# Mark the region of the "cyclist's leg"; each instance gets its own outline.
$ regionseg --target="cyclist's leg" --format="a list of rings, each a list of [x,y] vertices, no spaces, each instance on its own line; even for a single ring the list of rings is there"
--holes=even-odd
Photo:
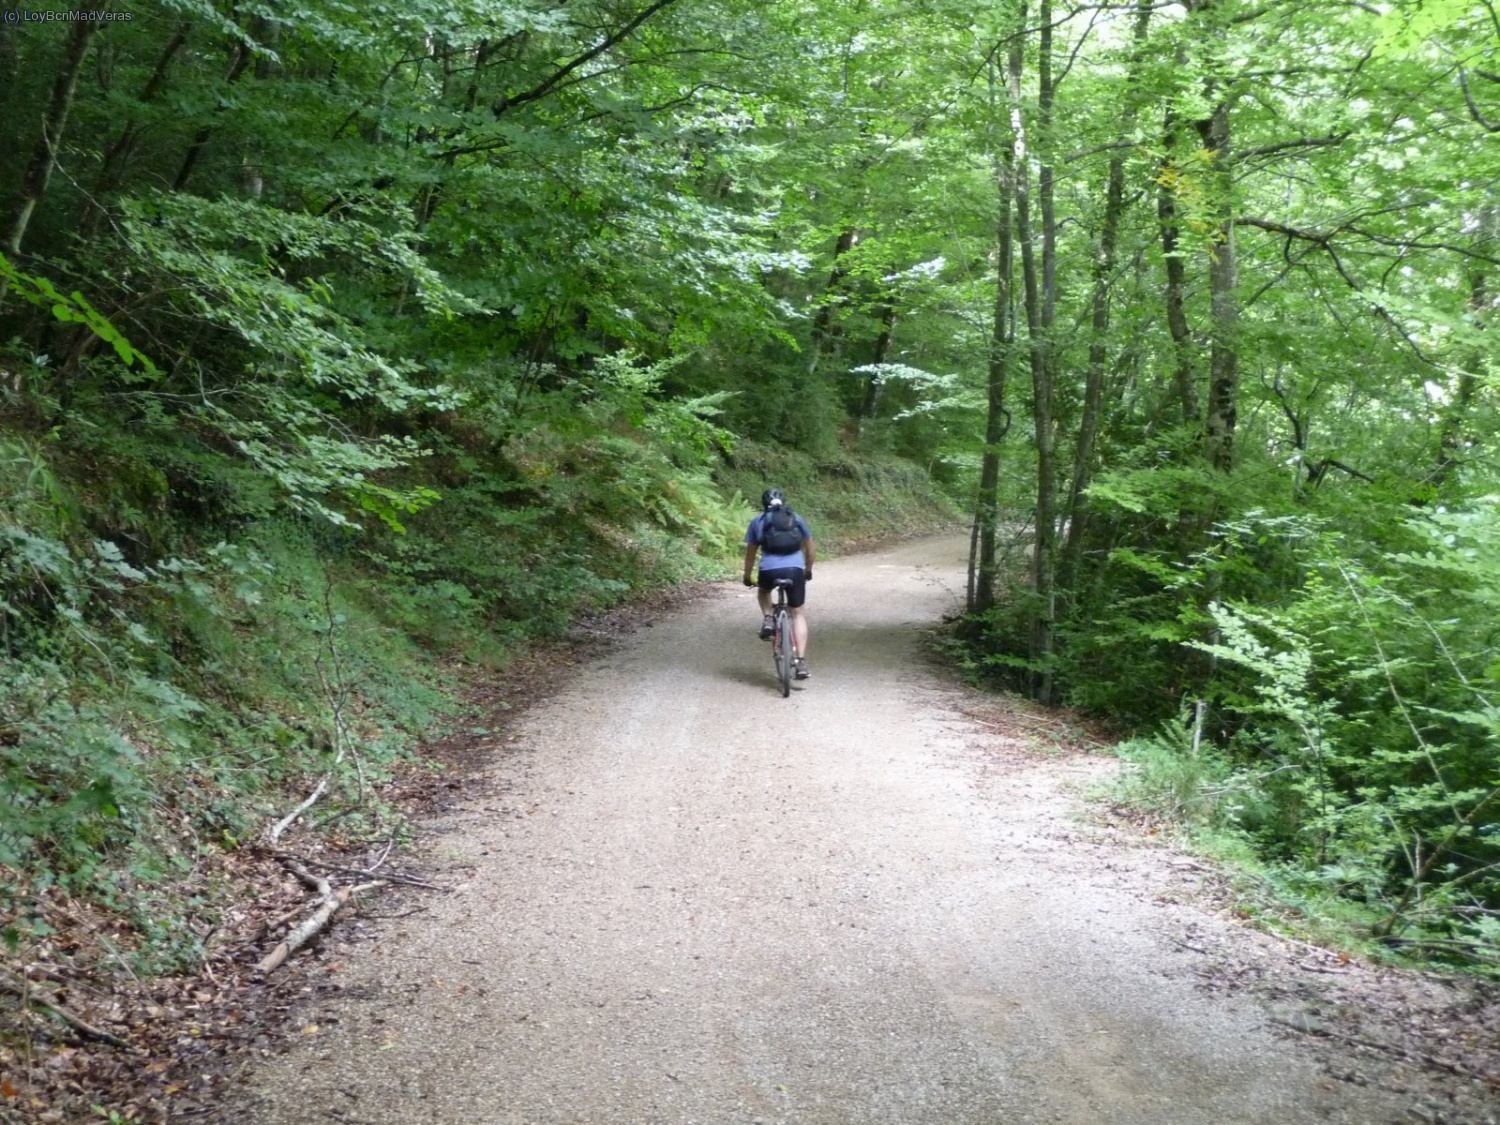
[[[792,641],[793,649],[799,657],[807,657],[807,615],[800,609],[792,609]]]
[[[795,646],[795,650],[799,656],[806,658],[808,654],[808,620],[803,607],[798,607],[790,610],[792,622],[792,630]]]
[[[762,640],[770,639],[772,628],[773,603],[772,598],[772,584],[765,572],[761,571],[757,578],[757,598],[762,615],[762,621],[759,634]]]
[[[795,646],[796,657],[794,669],[796,680],[807,680],[811,675],[810,667],[807,659],[808,629],[807,617],[802,607],[791,611],[791,630]]]
[[[808,620],[804,607],[806,592],[805,572],[799,567],[791,572],[794,581],[788,592],[794,642],[799,662],[798,671],[798,679],[806,678],[809,673],[806,664],[809,640]]]

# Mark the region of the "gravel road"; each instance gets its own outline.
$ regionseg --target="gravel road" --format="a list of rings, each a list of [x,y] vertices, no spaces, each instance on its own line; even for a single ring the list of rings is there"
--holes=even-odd
[[[311,1003],[286,1053],[261,1061],[236,1121],[267,1123],[663,1123],[1198,1125],[1412,1122],[1397,1095],[1333,1080],[1249,998],[1208,994],[1181,934],[1232,925],[1161,890],[1173,878],[1170,852],[1114,843],[1074,816],[1077,788],[1114,767],[1104,758],[1053,759],[997,751],[995,732],[963,714],[962,695],[921,660],[921,630],[958,604],[965,543],[948,538],[821,564],[809,589],[813,678],[780,699],[750,592],[734,585],[656,620],[528,713],[491,772],[488,791],[442,823],[436,854],[465,874],[455,894],[383,901],[384,910],[421,909],[407,918],[364,925],[375,934],[338,968],[339,993]],[[310,982],[327,968],[301,965]]]

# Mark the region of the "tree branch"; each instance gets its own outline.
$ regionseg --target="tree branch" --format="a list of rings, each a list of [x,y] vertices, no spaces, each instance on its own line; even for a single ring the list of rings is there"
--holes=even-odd
[[[545,96],[567,76],[620,43],[649,18],[677,0],[655,0],[624,25],[587,51],[560,67],[540,83],[528,90],[516,95],[503,97],[491,107],[494,116],[499,117],[512,108],[537,100]]]
[[[1350,134],[1346,131],[1341,133],[1317,138],[1301,138],[1242,150],[1236,157],[1240,160],[1263,156],[1274,155],[1294,149],[1336,146],[1343,142]]]
[[[1132,140],[1119,140],[1098,145],[1069,154],[1061,159],[1060,163],[1067,164],[1072,163],[1085,158],[1107,152],[1139,147],[1139,142]]]
[[[1309,481],[1315,485],[1319,484],[1330,468],[1336,468],[1347,474],[1369,483],[1375,483],[1374,478],[1333,458],[1325,458],[1307,467]]]
[[[1500,36],[1500,17],[1490,0],[1481,0],[1490,17],[1493,28],[1496,34]]]
[[[1289,238],[1311,242],[1324,247],[1331,238],[1332,234],[1324,235],[1283,224],[1250,216],[1239,216],[1234,219],[1235,226],[1248,226],[1274,233],[1282,234]]]
[[[285,962],[290,956],[325,928],[339,909],[359,893],[386,885],[383,879],[331,891],[324,896],[317,910],[312,915],[296,928],[264,958],[256,966],[255,971],[263,975],[268,974]]]
[[[1491,134],[1500,132],[1500,124],[1491,123],[1483,114],[1479,108],[1471,92],[1465,71],[1461,67],[1458,72],[1460,85],[1465,102],[1474,121]]]
[[[1340,276],[1351,289],[1365,297],[1374,311],[1394,329],[1412,352],[1421,362],[1430,366],[1440,366],[1437,361],[1426,355],[1406,330],[1384,306],[1366,294],[1362,285],[1347,271],[1332,242],[1335,233],[1322,234],[1299,229],[1288,225],[1247,216],[1241,216],[1234,219],[1234,225],[1251,227],[1285,235],[1289,239],[1296,239],[1313,243],[1326,252]]]
[[[1364,215],[1355,217],[1324,232],[1313,231],[1250,216],[1240,216],[1235,219],[1236,226],[1248,226],[1307,242],[1326,248],[1340,234],[1350,234],[1384,246],[1407,250],[1443,251],[1499,267],[1500,260],[1471,248],[1443,242],[1431,242],[1376,233],[1358,225],[1359,220],[1373,215]]]

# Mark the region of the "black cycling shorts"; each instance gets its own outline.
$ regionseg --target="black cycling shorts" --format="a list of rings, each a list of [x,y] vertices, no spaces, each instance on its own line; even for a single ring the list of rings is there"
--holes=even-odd
[[[776,579],[791,579],[792,583],[788,590],[788,605],[792,608],[799,608],[804,604],[806,589],[805,570],[800,567],[783,567],[785,568],[760,569],[758,578],[759,588],[763,590],[772,591]]]

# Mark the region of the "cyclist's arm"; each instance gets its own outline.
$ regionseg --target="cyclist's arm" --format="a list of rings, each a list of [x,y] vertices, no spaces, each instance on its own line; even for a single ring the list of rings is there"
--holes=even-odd
[[[810,571],[813,566],[814,556],[812,539],[810,536],[803,539],[802,547],[804,556],[804,565],[805,569]]]
[[[751,578],[757,554],[759,550],[759,545],[754,543],[746,544],[743,577],[745,582],[749,582]]]

